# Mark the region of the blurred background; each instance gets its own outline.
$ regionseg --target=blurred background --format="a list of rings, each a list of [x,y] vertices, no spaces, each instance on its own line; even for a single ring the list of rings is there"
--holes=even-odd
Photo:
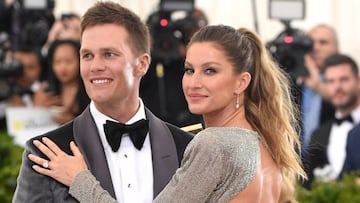
[[[315,1],[305,0],[305,14],[304,19],[298,20],[294,20],[291,24],[295,27],[306,31],[317,24],[322,23],[328,24],[335,28],[338,34],[340,49],[344,52],[353,56],[356,60],[360,60],[360,41],[357,37],[360,33],[360,15],[356,14],[360,11],[360,1],[356,0],[348,0],[344,1],[338,0],[317,0]],[[272,40],[285,28],[278,20],[269,18],[269,0],[194,0],[195,7],[204,11],[210,24],[225,24],[237,27],[246,27],[255,30],[257,24],[258,28],[258,32],[266,42]],[[119,2],[137,13],[142,19],[146,20],[151,13],[158,9],[159,0],[119,0]],[[93,4],[96,0],[62,0],[57,2],[54,10],[55,16],[59,16],[63,13],[70,12],[76,12],[81,15],[85,12],[87,8]]]

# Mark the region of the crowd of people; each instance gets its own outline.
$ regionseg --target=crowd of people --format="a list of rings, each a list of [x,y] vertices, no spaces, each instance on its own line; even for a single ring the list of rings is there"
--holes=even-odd
[[[307,174],[308,179],[302,182],[305,188],[310,189],[312,182],[316,179],[323,181],[333,181],[340,180],[344,173],[354,172],[360,169],[355,167],[352,163],[345,163],[345,159],[349,159],[347,152],[347,146],[352,144],[348,139],[349,131],[360,122],[358,108],[359,103],[358,99],[359,95],[359,72],[357,62],[349,56],[340,52],[336,31],[328,25],[320,24],[309,30],[308,35],[313,39],[313,48],[304,58],[305,62],[305,66],[308,70],[309,76],[305,78],[301,78],[302,96],[301,102],[302,122],[301,132],[302,140],[302,156],[304,168]]]
[[[21,72],[9,76],[8,82],[11,86],[11,89],[6,97],[2,98],[1,102],[5,109],[9,107],[30,107],[52,109],[54,113],[52,119],[56,124],[61,125],[73,119],[83,111],[88,104],[90,100],[85,91],[83,83],[80,76],[79,52],[80,48],[80,15],[72,14],[66,17],[54,21],[51,25],[46,42],[40,47],[33,46],[25,40],[19,40],[21,43],[13,47],[14,39],[10,37],[7,43],[11,43],[11,48],[3,49],[7,56],[1,63],[6,64],[17,60],[21,66]],[[1,114],[2,120],[1,127],[6,129],[6,116]],[[7,31],[6,29],[1,31]]]
[[[14,94],[2,102],[10,106],[60,107],[61,113],[53,117],[53,121],[59,124],[59,128],[28,140],[26,144],[13,202],[37,202],[41,201],[64,202],[262,202],[296,202],[295,184],[300,184],[310,190],[315,179],[323,181],[338,181],[346,174],[360,170],[360,159],[357,147],[360,142],[360,81],[357,61],[340,51],[336,32],[330,25],[320,24],[315,26],[306,33],[314,43],[312,49],[304,55],[304,64],[308,74],[292,81],[272,57],[257,33],[245,28],[235,28],[225,25],[201,25],[194,30],[181,48],[181,57],[171,63],[164,63],[170,78],[160,82],[169,81],[166,92],[159,91],[157,71],[158,59],[152,57],[152,36],[148,27],[134,12],[114,2],[98,2],[82,16],[70,15],[55,21],[41,50],[33,50],[25,46],[13,51],[14,60],[19,60],[23,65],[23,73],[14,79]],[[196,135],[185,131],[179,127],[200,122],[204,128]],[[167,105],[162,107],[161,96],[166,93]],[[171,64],[177,67],[170,69]]]
[[[77,52],[80,48],[80,16],[74,13],[62,14],[60,18],[53,21],[49,30],[47,40],[38,48],[24,42],[17,46],[11,51],[14,56],[9,60],[18,60],[23,66],[23,70],[21,75],[14,75],[15,81],[11,84],[13,87],[11,94],[1,101],[4,107],[25,106],[29,107],[52,108],[57,114],[53,117],[53,121],[61,125],[71,120],[81,113],[90,101],[86,94],[79,72],[79,64],[70,64],[72,60],[78,60],[79,57]],[[202,119],[200,115],[192,114],[188,109],[181,86],[181,80],[183,72],[184,50],[185,45],[189,40],[190,36],[201,27],[207,25],[207,19],[203,11],[195,9],[186,13],[184,19],[180,19],[176,29],[181,30],[183,37],[178,39],[178,44],[176,57],[164,62],[163,58],[153,57],[146,75],[142,78],[140,88],[140,95],[145,105],[160,118],[174,125],[182,127],[194,124],[202,124]],[[12,5],[3,4],[0,2],[2,9],[6,9],[8,15],[13,15]],[[18,52],[32,53],[33,58],[17,57]],[[75,50],[73,51],[62,46],[58,50],[57,46],[64,43],[74,46]],[[1,29],[11,35],[12,27],[9,25]],[[6,128],[6,121],[4,115],[0,115],[2,118],[2,128]],[[153,27],[154,20],[151,21],[149,16],[147,27]],[[152,46],[154,45],[154,33],[150,33]],[[159,63],[163,67],[160,77],[158,67]],[[61,51],[63,54],[62,59],[54,58],[59,56]],[[30,67],[29,63],[33,63],[32,68]],[[167,34],[173,33],[166,30]],[[185,22],[180,25],[181,20]],[[67,79],[58,77],[69,77]],[[63,55],[68,53],[68,57]],[[176,43],[168,41],[167,43]]]

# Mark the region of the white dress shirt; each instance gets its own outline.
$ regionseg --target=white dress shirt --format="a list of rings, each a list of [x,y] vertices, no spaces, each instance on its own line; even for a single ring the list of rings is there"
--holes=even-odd
[[[345,121],[338,125],[336,123],[332,124],[331,130],[330,133],[329,142],[327,150],[327,154],[330,167],[331,171],[330,172],[329,179],[332,180],[337,178],[341,171],[345,160],[346,154],[346,146],[348,133],[356,124],[360,122],[360,107],[357,107],[351,114],[351,115],[353,119],[353,123],[349,122],[350,121]],[[335,115],[336,119],[341,117],[337,112]]]
[[[117,152],[113,152],[106,139],[103,126],[106,122],[106,120],[117,121],[103,114],[97,110],[92,100],[90,106],[90,111],[95,121],[104,149],[112,180],[113,185],[115,192],[117,201],[121,203],[150,203],[153,199],[153,176],[152,157],[151,146],[148,132],[143,146],[141,150],[137,150],[133,145],[128,135],[123,135],[120,147]],[[141,119],[146,119],[145,110],[142,100],[139,97],[140,103],[140,107],[138,111],[126,124],[131,124]]]

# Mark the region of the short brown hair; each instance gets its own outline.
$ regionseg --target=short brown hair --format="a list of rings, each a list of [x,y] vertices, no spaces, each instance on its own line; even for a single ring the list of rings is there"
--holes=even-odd
[[[129,34],[129,39],[128,39],[134,53],[134,54],[149,53],[150,55],[150,36],[148,28],[141,20],[140,17],[133,12],[117,3],[107,1],[105,2],[98,2],[92,7],[88,9],[82,18],[81,27],[81,36],[86,28],[91,27],[97,25],[111,23],[120,25],[125,27]]]

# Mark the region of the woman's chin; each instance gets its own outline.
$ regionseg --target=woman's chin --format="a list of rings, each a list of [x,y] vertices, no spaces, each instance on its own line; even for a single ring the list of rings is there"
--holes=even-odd
[[[193,107],[194,108],[189,107],[189,111],[193,114],[197,114],[200,115],[204,113],[204,108],[195,107],[197,108]]]

